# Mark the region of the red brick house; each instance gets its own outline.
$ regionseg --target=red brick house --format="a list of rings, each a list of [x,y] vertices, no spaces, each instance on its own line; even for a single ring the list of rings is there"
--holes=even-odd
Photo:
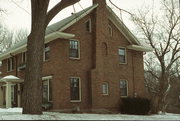
[[[150,48],[143,46],[123,23],[119,19],[111,9],[106,4],[105,0],[93,0],[93,5],[67,18],[48,27],[46,32],[45,41],[43,73],[43,102],[53,104],[52,109],[57,110],[71,109],[78,107],[83,110],[88,109],[101,109],[118,110],[121,98],[136,96],[145,96],[144,76],[143,59],[143,52],[152,50]],[[2,63],[1,69],[2,77],[13,75],[23,80],[26,60],[26,52],[27,40],[23,40],[0,55],[0,59]],[[11,81],[11,102],[13,102],[13,106],[20,106],[21,104],[20,100],[21,98],[23,82],[19,81]],[[0,98],[2,98],[1,106],[7,102],[6,92],[7,81],[0,81],[1,91]]]

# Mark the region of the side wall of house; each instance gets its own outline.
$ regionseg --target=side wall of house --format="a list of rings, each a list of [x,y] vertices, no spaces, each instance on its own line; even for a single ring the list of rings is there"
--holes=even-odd
[[[114,110],[119,110],[121,101],[120,90],[120,80],[127,80],[128,82],[128,96],[133,97],[134,95],[143,97],[145,96],[144,79],[143,55],[143,52],[134,51],[132,50],[126,49],[127,60],[127,64],[120,64],[119,61],[118,49],[121,47],[125,47],[126,48],[130,44],[126,38],[123,35],[108,18],[108,14],[106,7],[102,5],[104,4],[99,3],[99,5],[96,11],[95,31],[96,31],[95,37],[96,43],[94,48],[95,50],[94,64],[94,68],[91,72],[91,76],[92,98],[92,108],[95,109],[102,109],[104,108]],[[103,95],[102,92],[102,86],[104,83],[108,83],[108,95]],[[108,26],[109,24],[112,28],[113,32],[111,37],[108,30]],[[104,48],[104,43],[108,47]],[[95,0],[98,2],[103,2],[103,0],[99,1]],[[106,54],[104,54],[104,51],[106,51]]]

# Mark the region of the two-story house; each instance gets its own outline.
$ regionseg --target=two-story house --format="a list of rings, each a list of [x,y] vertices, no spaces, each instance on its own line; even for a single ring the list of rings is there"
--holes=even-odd
[[[43,103],[52,103],[52,110],[60,110],[71,109],[78,107],[83,110],[96,109],[119,110],[119,105],[122,98],[137,96],[144,97],[145,94],[143,59],[143,52],[149,51],[152,49],[142,45],[138,40],[107,5],[105,0],[93,0],[93,5],[77,13],[72,14],[71,16],[60,21],[48,27],[46,31],[44,52],[43,75],[42,79],[43,87]],[[24,78],[24,71],[26,67],[26,52],[27,40],[23,40],[12,47],[0,55],[0,59],[2,62],[1,72],[2,70],[2,77],[13,75],[23,80]],[[23,81],[10,81],[11,87],[11,101],[14,106],[21,106],[21,96],[23,92]],[[7,81],[0,81],[2,97],[0,97],[3,101],[1,105],[7,103],[6,97],[7,95]]]

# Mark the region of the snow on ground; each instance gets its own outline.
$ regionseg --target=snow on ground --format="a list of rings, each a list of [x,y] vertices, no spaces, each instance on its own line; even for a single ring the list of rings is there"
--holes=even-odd
[[[43,115],[24,115],[22,114],[22,110],[21,108],[17,108],[3,109],[0,108],[0,120],[180,120],[180,114],[172,114],[168,113],[163,115],[159,115],[141,116],[130,115],[114,114],[68,114],[53,112],[44,112]]]

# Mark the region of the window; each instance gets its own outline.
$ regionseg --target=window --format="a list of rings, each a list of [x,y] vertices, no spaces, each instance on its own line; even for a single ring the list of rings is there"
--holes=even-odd
[[[128,95],[128,82],[125,80],[120,80],[120,95],[123,97],[127,97]]]
[[[71,100],[72,101],[81,101],[81,91],[80,87],[81,89],[80,84],[80,78],[74,77],[72,78],[70,78],[70,89],[71,87],[70,92],[71,98],[70,96]]]
[[[11,102],[14,102],[15,101],[15,97],[14,94],[15,96],[14,88],[15,90],[14,86],[16,85],[11,85]]]
[[[111,38],[113,35],[113,31],[111,25],[108,25],[109,36],[110,34]]]
[[[13,71],[15,67],[14,58],[12,57],[8,59],[7,60],[7,67],[8,71]]]
[[[87,22],[86,20],[85,26],[86,24],[86,30],[87,32],[91,32],[91,19],[90,18]]]
[[[46,61],[50,59],[50,47],[46,44],[45,43],[44,52],[44,61]]]
[[[43,103],[51,102],[52,100],[52,80],[50,79],[47,79],[43,80],[43,98],[42,96],[43,99]]]
[[[27,59],[26,54],[26,52],[23,52],[22,55],[22,63],[25,64],[26,62],[26,57]]]
[[[109,91],[108,93],[108,83],[104,83],[102,86],[102,94],[104,95],[108,95]]]
[[[119,48],[119,53],[118,51],[119,55],[119,60],[120,64],[125,64],[126,62],[126,49],[124,48]]]
[[[79,58],[80,57],[79,54],[79,41],[75,40],[70,40],[70,49],[69,54],[70,58]]]

